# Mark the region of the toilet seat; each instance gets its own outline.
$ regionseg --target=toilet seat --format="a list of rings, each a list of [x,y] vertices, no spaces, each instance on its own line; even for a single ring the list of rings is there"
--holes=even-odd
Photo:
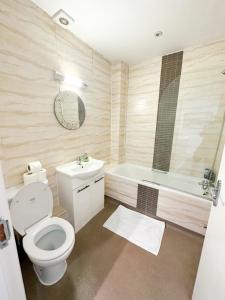
[[[71,248],[74,244],[74,229],[70,223],[60,218],[54,217],[48,217],[37,224],[27,230],[27,234],[23,237],[23,247],[28,256],[36,260],[43,261],[48,261],[53,260],[61,256]],[[59,229],[65,231],[65,241],[57,249],[51,250],[44,250],[38,247],[35,243],[35,239],[40,233],[39,239],[47,233],[40,234],[45,228],[48,233],[55,229]],[[48,232],[48,229],[51,225],[51,228]]]
[[[40,282],[45,285],[52,285],[59,281],[64,275],[67,268],[67,264],[66,260],[72,251],[75,241],[74,227],[67,221],[57,217],[52,217],[53,205],[53,198],[51,190],[46,184],[39,182],[35,182],[21,188],[12,200],[10,207],[11,218],[15,229],[23,238],[23,247],[28,256],[33,264],[34,270]]]
[[[74,245],[75,238],[74,234],[74,230],[71,224],[66,220],[56,217],[52,217],[53,203],[53,198],[51,190],[46,184],[39,182],[35,182],[23,187],[16,195],[13,199],[10,208],[10,210],[14,228],[23,236],[23,246],[25,251],[30,258],[37,261],[51,261],[58,258]],[[45,238],[45,243],[54,244],[57,246],[52,249],[45,249],[38,247],[37,242],[40,238]],[[51,234],[54,230],[60,232],[61,232],[61,240],[58,242],[59,233],[55,236]],[[62,234],[64,239],[62,242]]]
[[[39,223],[42,220],[47,217],[51,217],[53,209],[53,198],[52,193],[50,189],[46,184],[40,182],[36,182],[22,187],[12,200],[10,207],[10,212],[13,224],[13,225],[16,230],[20,235],[24,236],[29,228],[35,224]]]

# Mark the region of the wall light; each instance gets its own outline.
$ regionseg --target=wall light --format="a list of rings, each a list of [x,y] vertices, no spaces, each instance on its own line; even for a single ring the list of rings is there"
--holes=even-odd
[[[58,71],[54,71],[54,78],[55,80],[63,82],[69,85],[73,85],[77,87],[78,88],[82,88],[82,89],[87,87],[88,85],[86,83],[79,79],[73,76],[66,74],[64,74]]]

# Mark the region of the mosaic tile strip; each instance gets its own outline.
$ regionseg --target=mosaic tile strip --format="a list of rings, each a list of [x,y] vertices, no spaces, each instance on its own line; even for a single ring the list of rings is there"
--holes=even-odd
[[[161,71],[160,86],[158,108],[155,141],[153,163],[153,168],[163,171],[169,171],[172,147],[173,137],[176,115],[177,104],[179,89],[180,80],[182,65],[183,55],[183,51],[171,54],[162,57],[162,64]]]
[[[157,211],[158,197],[158,190],[144,185],[140,185],[139,183],[138,187],[137,198],[137,209],[138,211],[147,215],[156,215]]]

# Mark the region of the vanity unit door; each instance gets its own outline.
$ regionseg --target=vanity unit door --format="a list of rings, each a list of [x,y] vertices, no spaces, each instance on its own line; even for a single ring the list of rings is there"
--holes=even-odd
[[[91,195],[90,191],[91,185],[89,184],[85,184],[74,191],[73,196],[74,221],[75,227],[75,232],[77,232],[90,220],[92,216],[91,203]]]
[[[91,187],[91,198],[90,196],[91,204],[92,216],[94,216],[104,208],[104,177],[103,175],[98,177],[96,177],[93,182],[92,180]]]

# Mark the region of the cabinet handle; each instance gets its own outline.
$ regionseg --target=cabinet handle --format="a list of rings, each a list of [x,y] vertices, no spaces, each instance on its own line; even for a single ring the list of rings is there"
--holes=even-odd
[[[103,177],[100,178],[94,181],[96,183],[102,180],[103,179],[105,178]]]
[[[88,188],[89,187],[91,186],[89,185],[87,185],[81,189],[80,189],[76,192],[78,193]]]

